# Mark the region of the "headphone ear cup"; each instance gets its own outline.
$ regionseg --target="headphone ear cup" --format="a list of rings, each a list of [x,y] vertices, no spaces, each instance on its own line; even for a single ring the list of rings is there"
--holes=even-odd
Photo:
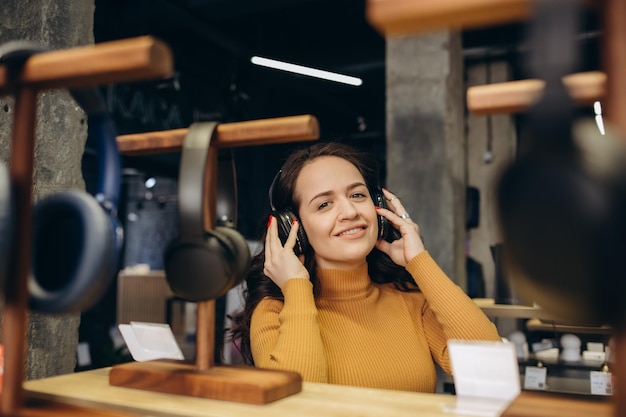
[[[388,219],[381,215],[378,215],[379,239],[384,239],[388,242],[392,242],[396,240],[401,238],[400,232],[392,225]],[[379,207],[386,209],[388,209],[387,201],[381,189],[377,188],[371,193],[374,204]]]
[[[236,286],[244,280],[249,270],[250,266],[251,256],[249,247],[244,237],[235,229],[228,227],[217,227],[215,231],[219,233],[223,238],[228,240],[232,248],[234,261],[233,264],[234,268],[235,280],[230,286],[227,291]]]
[[[228,292],[247,272],[250,256],[246,241],[239,234],[237,239],[231,230],[224,231],[221,227],[216,230],[207,232],[204,239],[180,240],[173,241],[166,249],[164,259],[167,282],[175,295],[190,301],[196,302],[219,298]]]
[[[166,273],[166,279],[170,288],[175,295],[189,301],[195,302],[204,301],[221,297],[224,288],[233,280],[233,273],[230,259],[226,261],[225,256],[231,256],[230,247],[225,248],[229,243],[221,242],[225,239],[209,234],[205,239],[183,240],[176,240],[170,243],[166,249],[164,256],[164,265]]]
[[[275,211],[271,214],[277,219],[278,231],[279,237],[283,245],[284,245],[287,240],[294,220],[299,221],[293,211],[289,210],[283,210],[281,211]],[[304,253],[309,247],[308,238],[301,223],[300,224],[297,233],[297,239],[294,248],[294,253],[298,256]]]
[[[383,216],[377,214],[378,222],[378,229],[379,231],[378,235],[378,239],[386,239],[390,234],[390,230],[391,226],[388,220]],[[388,208],[385,197],[380,188],[377,188],[371,192],[372,199],[375,206],[387,209]]]
[[[54,194],[36,203],[34,210],[32,272],[29,277],[30,306],[33,311],[52,313],[62,313],[77,312],[87,309],[97,302],[108,288],[113,279],[118,266],[117,233],[114,223],[97,202],[89,194],[73,191]]]

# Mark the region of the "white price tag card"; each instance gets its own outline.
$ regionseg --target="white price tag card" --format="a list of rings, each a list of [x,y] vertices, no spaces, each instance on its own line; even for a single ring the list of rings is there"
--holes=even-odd
[[[159,359],[185,359],[168,324],[137,322],[131,322],[131,324],[119,324],[118,328],[134,360],[138,362]]]
[[[603,395],[608,396],[613,395],[613,390],[612,375],[610,372],[590,371],[591,395]]]
[[[527,366],[525,372],[524,385],[524,389],[539,390],[545,390],[546,386],[547,368],[545,367]]]
[[[449,340],[448,345],[453,372],[455,388],[457,396],[491,398],[511,400],[520,393],[520,381],[518,364],[515,347],[512,343],[496,342]]]

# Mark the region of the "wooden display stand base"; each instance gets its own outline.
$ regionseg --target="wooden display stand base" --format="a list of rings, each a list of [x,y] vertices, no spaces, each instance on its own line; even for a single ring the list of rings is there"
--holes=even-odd
[[[109,376],[110,385],[174,394],[254,404],[265,404],[285,397],[300,392],[302,388],[302,379],[300,375],[294,372],[276,371],[246,367],[224,366],[214,366],[206,370],[199,370],[194,364],[180,361],[158,360],[157,361],[135,362],[114,366],[111,370]]]

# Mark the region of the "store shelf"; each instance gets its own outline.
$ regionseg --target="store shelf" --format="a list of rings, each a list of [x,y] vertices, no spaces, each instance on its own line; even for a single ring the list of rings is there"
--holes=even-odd
[[[488,298],[474,298],[473,300],[487,316],[494,317],[525,318],[534,318],[550,320],[556,320],[555,316],[545,311],[539,307],[533,306],[519,305],[497,304],[495,303],[494,299]]]
[[[611,326],[605,325],[591,326],[587,326],[571,324],[567,324],[551,321],[546,322],[536,318],[526,321],[526,329],[529,331],[551,331],[561,333],[587,334],[608,335],[613,334],[614,330]]]

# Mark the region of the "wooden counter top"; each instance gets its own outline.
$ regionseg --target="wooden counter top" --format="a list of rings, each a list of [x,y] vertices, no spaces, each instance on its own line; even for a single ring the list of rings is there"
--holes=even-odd
[[[475,417],[476,413],[465,414],[457,410],[457,397],[453,395],[416,393],[400,391],[362,388],[328,384],[304,383],[302,392],[264,405],[255,405],[176,395],[112,386],[108,384],[110,367],[94,370],[24,382],[25,393],[29,400],[42,400],[64,405],[84,407],[114,413],[127,412],[138,416],[199,417],[286,417],[353,417],[385,416],[404,417]],[[501,417],[613,417],[611,402],[604,398],[581,398],[553,395],[541,392],[523,392],[502,412]]]
[[[444,411],[445,407],[454,408],[456,403],[456,397],[452,395],[415,393],[399,391],[359,388],[327,384],[305,383],[301,392],[265,405],[254,405],[159,393],[148,391],[110,386],[108,380],[110,367],[95,370],[24,382],[24,388],[28,398],[41,399],[65,404],[101,408],[110,410],[131,412],[147,416],[210,416],[283,417],[320,416],[329,417],[358,416],[362,417],[375,416],[416,417],[468,416]]]

